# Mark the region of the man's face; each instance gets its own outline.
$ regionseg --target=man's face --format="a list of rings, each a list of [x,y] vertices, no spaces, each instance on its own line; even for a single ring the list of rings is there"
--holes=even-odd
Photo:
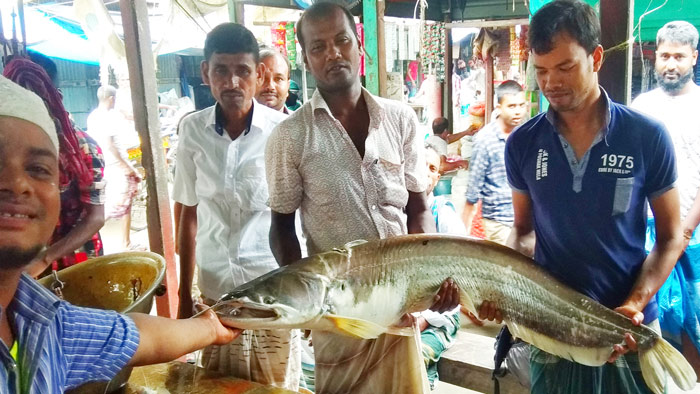
[[[258,84],[262,83],[262,76],[263,66],[256,63],[253,54],[247,53],[230,54],[226,53],[213,53],[209,60],[201,62],[201,72],[204,83],[210,86],[212,95],[224,110],[235,111],[247,111],[252,103],[252,99],[255,95]]]
[[[305,47],[303,52],[305,63],[314,77],[320,90],[326,92],[343,92],[355,84],[359,84],[359,73],[360,57],[363,52],[360,44],[342,10],[336,10],[332,16],[318,20],[308,20],[302,25]]]
[[[521,124],[525,118],[527,107],[526,100],[524,91],[516,94],[508,94],[503,96],[498,106],[500,110],[499,119],[504,122],[505,126],[510,130],[511,130]]]
[[[280,55],[274,55],[267,57],[261,61],[265,66],[262,83],[257,89],[256,98],[259,102],[269,107],[279,111],[283,108],[289,93],[290,80],[289,79],[289,70],[286,62],[282,59]]]
[[[564,112],[578,109],[595,90],[599,89],[597,81],[597,72],[601,66],[603,50],[601,46],[597,47],[592,54],[588,54],[584,48],[575,40],[565,33],[560,33],[553,39],[553,49],[547,54],[538,54],[533,51],[532,56],[536,71],[536,78],[540,89],[548,100],[553,109],[559,112]]]
[[[59,170],[56,151],[47,135],[37,125],[12,117],[0,116],[0,269],[18,268],[26,265],[49,240],[57,224],[60,208],[58,181]]]
[[[680,91],[692,79],[693,73],[693,68],[697,60],[697,51],[689,45],[672,42],[663,42],[657,47],[655,64],[656,78],[660,87],[666,92],[670,94],[674,94]]]
[[[440,179],[440,175],[439,171],[441,162],[440,156],[432,149],[426,149],[425,155],[426,159],[426,163],[428,176],[428,187],[425,194],[429,195],[432,192]]]

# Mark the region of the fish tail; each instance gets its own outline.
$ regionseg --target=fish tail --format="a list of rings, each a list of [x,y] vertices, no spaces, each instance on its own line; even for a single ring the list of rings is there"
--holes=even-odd
[[[649,388],[654,392],[658,394],[664,393],[666,382],[666,374],[668,373],[678,387],[686,391],[691,390],[695,385],[697,378],[693,369],[686,360],[683,355],[668,342],[659,336],[654,345],[650,348],[644,350],[640,350],[639,355],[642,373],[645,381]]]

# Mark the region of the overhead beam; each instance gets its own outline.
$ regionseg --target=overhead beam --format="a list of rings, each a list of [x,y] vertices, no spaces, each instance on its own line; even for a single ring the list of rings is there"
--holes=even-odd
[[[234,0],[227,0],[228,11],[229,15],[229,21],[240,24],[244,24],[244,6],[243,2]]]
[[[172,220],[167,185],[167,172],[158,116],[156,78],[149,26],[147,3],[142,0],[119,0],[122,18],[135,126],[141,140],[142,164],[146,172],[147,192],[147,219],[150,250],[163,256],[166,261],[166,274],[165,279],[166,293],[156,298],[158,315],[172,317],[177,317],[178,286],[175,262]]]

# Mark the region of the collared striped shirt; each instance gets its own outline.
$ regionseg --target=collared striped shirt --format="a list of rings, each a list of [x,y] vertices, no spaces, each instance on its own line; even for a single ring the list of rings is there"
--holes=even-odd
[[[0,341],[0,360],[5,368],[0,368],[0,393],[59,393],[89,381],[112,379],[133,357],[139,343],[139,334],[133,320],[116,312],[77,307],[58,299],[48,290],[24,274],[20,279],[16,293],[7,310],[18,346],[17,360],[12,359],[8,346]]]
[[[507,180],[504,157],[506,137],[494,120],[481,131],[480,131],[475,141],[471,160],[466,197],[467,203],[476,204],[480,199],[482,203],[482,214],[484,218],[507,224],[513,224],[512,192]]]

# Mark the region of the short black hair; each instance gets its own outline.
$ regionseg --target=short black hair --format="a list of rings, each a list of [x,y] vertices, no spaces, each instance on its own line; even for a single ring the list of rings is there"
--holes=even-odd
[[[599,19],[595,11],[590,5],[578,0],[555,0],[539,9],[532,17],[528,33],[528,45],[535,54],[548,54],[553,48],[553,40],[561,33],[567,34],[586,50],[590,55],[600,43],[601,30]]]
[[[441,134],[443,132],[448,129],[449,125],[448,119],[444,117],[438,117],[433,120],[432,125],[432,129],[434,134],[437,135]]]
[[[246,28],[242,25],[234,23],[222,23],[217,26],[208,33],[204,45],[204,56],[206,61],[210,60],[211,56],[215,53],[231,54],[248,53],[253,55],[256,64],[259,63],[259,48],[258,43],[253,34]]]
[[[303,52],[305,49],[305,41],[303,36],[302,27],[307,19],[314,20],[322,19],[330,16],[338,10],[341,10],[344,14],[358,42],[359,38],[354,18],[351,12],[345,6],[328,1],[320,1],[322,2],[315,3],[304,11],[296,25],[296,32],[298,40]]]
[[[507,95],[515,95],[523,91],[522,86],[517,82],[513,80],[506,80],[496,87],[495,90],[497,101],[500,104],[503,98]]]
[[[259,61],[261,62],[268,57],[279,56],[283,58],[288,68],[288,72],[287,76],[288,80],[291,76],[291,64],[287,56],[281,53],[277,50],[269,47],[264,46],[260,48],[259,57]]]

